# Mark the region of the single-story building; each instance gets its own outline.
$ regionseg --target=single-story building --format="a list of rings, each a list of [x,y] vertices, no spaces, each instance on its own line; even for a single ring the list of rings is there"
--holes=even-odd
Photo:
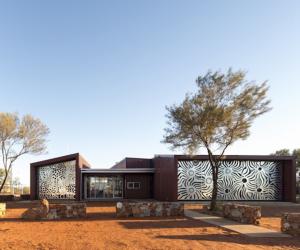
[[[187,201],[210,200],[212,191],[212,172],[207,155],[197,155],[193,156],[183,155],[155,155],[152,159],[138,158],[126,158],[109,169],[103,169],[91,168],[90,164],[78,153],[41,161],[30,164],[31,192],[31,199],[39,199],[44,198],[55,200],[61,199],[93,201],[127,199],[154,199],[162,201]],[[286,156],[271,156],[227,155],[220,167],[218,183],[219,187],[218,200],[235,200],[286,201],[294,202],[296,198],[296,166],[294,157]]]

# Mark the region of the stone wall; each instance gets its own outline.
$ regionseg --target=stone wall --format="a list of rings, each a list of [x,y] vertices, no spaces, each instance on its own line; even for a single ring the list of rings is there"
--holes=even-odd
[[[247,224],[251,224],[258,225],[260,224],[261,214],[261,207],[257,206],[242,205],[240,204],[228,203],[220,204],[222,203],[218,204],[217,205],[216,211],[211,212],[216,215],[220,216],[236,221]],[[204,211],[209,212],[209,207],[207,206],[203,206]]]
[[[40,219],[51,220],[56,219],[75,218],[79,218],[86,217],[86,204],[84,203],[69,203],[49,204],[49,203],[46,199],[42,199],[44,200],[41,200],[38,206],[34,208],[31,208],[27,210],[22,214],[22,218],[25,219]]]
[[[116,205],[116,216],[119,217],[147,217],[152,216],[156,217],[161,216],[183,216],[184,214],[184,204],[176,202],[158,202],[152,201],[154,202],[118,202]]]
[[[0,203],[0,218],[5,216],[6,210],[6,203]]]
[[[281,222],[281,231],[284,232],[291,234],[291,235],[300,236],[300,213],[285,213],[282,215]]]
[[[229,203],[223,205],[223,217],[228,218],[242,223],[259,225],[260,224],[261,214],[261,207],[257,206],[242,205]]]
[[[81,218],[86,217],[86,204],[84,203],[68,203],[64,204],[50,204],[49,209],[49,211],[47,215],[47,219],[54,219],[73,218]]]

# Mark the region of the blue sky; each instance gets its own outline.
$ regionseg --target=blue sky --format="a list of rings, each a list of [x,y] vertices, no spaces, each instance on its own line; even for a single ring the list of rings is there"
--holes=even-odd
[[[29,184],[29,162],[76,152],[80,152],[95,168],[108,168],[126,156],[143,157],[151,157],[155,154],[164,154],[173,153],[168,146],[160,143],[165,125],[165,106],[182,100],[186,92],[195,90],[195,78],[208,70],[243,69],[248,71],[248,79],[258,81],[269,80],[270,89],[269,96],[272,100],[273,110],[255,122],[248,140],[236,143],[228,150],[228,154],[268,154],[280,148],[300,148],[299,139],[300,120],[299,116],[300,96],[300,1],[170,1],[31,1],[0,1],[0,103],[1,111],[23,114],[29,113],[41,119],[51,129],[47,155],[24,157],[17,162],[14,171],[14,176],[19,176],[24,184]]]

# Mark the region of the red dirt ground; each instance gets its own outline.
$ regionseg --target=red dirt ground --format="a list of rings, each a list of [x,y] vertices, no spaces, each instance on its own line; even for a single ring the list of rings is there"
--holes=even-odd
[[[261,226],[279,231],[281,230],[281,217],[283,212],[290,212],[299,213],[300,211],[300,207],[298,206],[299,207],[292,206],[294,207],[288,206],[278,206],[280,207],[272,206],[262,206],[262,211]]]
[[[285,206],[281,203],[279,203],[277,207],[276,204],[271,202],[270,205],[266,205],[266,203],[262,205],[260,205],[261,207],[262,217],[260,221],[260,226],[274,230],[279,231],[281,231],[281,219],[282,213],[289,213],[287,212],[294,213],[300,213],[300,205],[293,204],[288,202]],[[186,207],[199,212],[203,212],[202,209],[202,205],[200,204],[193,204],[189,205],[184,206]],[[257,205],[259,204],[255,204],[253,205]]]
[[[113,203],[89,203],[87,219],[82,219],[58,221],[24,221],[19,218],[21,214],[27,207],[32,206],[30,203],[17,203],[8,203],[8,209],[6,218],[0,220],[0,249],[108,249],[219,249],[228,249],[232,250],[241,249],[300,249],[300,237],[295,237],[288,239],[264,238],[266,239],[251,238],[210,225],[202,222],[181,217],[171,218],[118,219],[114,217],[115,208]]]

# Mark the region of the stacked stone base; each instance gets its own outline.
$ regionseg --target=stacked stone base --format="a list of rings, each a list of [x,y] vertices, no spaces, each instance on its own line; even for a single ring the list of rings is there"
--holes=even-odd
[[[62,204],[64,203],[56,204],[49,204],[49,202],[45,199],[40,201],[40,203],[38,207],[32,208],[29,209],[24,212],[22,216],[23,219],[30,219],[37,220],[35,219],[50,220],[60,219],[73,218],[81,218],[86,217],[86,204],[84,203],[68,203]]]
[[[300,236],[300,213],[285,213],[282,215],[281,222],[281,231],[296,236]]]
[[[247,224],[251,224],[258,225],[260,224],[261,214],[261,209],[259,206],[255,206],[243,205],[231,203],[227,203],[223,204],[219,204],[217,205],[217,209],[213,213],[219,216],[233,220],[239,222]],[[208,206],[204,206],[204,211],[208,211],[209,207]]]
[[[120,218],[129,217],[147,217],[154,216],[152,217],[169,216],[183,216],[184,214],[184,206],[182,203],[174,202],[122,202],[118,202],[116,206],[116,216]]]
[[[0,203],[0,218],[4,217],[6,213],[6,203]]]
[[[260,224],[261,214],[261,208],[258,206],[239,205],[237,204],[224,204],[223,207],[223,213],[225,218],[228,218],[242,223],[259,225]]]
[[[72,203],[68,204],[51,204],[49,207],[49,211],[47,215],[47,219],[54,219],[73,218],[81,218],[86,217],[86,204],[82,203]]]

